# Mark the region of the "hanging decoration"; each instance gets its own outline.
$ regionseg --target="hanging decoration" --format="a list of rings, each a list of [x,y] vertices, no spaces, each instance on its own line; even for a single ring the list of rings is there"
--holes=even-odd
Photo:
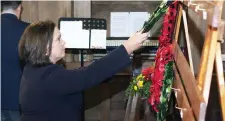
[[[159,43],[159,46],[156,55],[155,60],[155,64],[147,68],[143,69],[141,73],[137,77],[133,77],[133,79],[127,89],[125,93],[125,96],[126,100],[129,96],[133,96],[138,93],[141,97],[142,98],[146,98],[148,101],[152,110],[156,115],[158,121],[164,121],[166,116],[166,113],[168,109],[168,103],[171,92],[172,85],[174,77],[173,71],[173,67],[174,61],[173,63],[172,44],[172,36],[174,31],[176,19],[178,2],[177,4],[177,1],[175,1],[165,10],[166,7],[159,7],[158,6],[157,11],[166,11],[166,13],[164,17],[163,24],[161,31],[161,34],[158,39]],[[150,28],[154,25],[155,21],[151,21],[154,23],[147,25],[146,23],[146,27],[147,29],[150,25],[151,27]],[[154,12],[153,17],[157,17],[162,15],[157,14],[158,12]],[[164,3],[166,1],[161,2],[165,5],[168,5]],[[160,12],[160,14],[164,13]],[[159,19],[158,17],[157,20]]]

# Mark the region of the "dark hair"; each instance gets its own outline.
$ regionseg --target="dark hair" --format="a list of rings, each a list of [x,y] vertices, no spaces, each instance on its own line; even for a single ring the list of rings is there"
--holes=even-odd
[[[16,10],[21,3],[22,5],[22,1],[1,1],[1,11],[5,10],[10,9]]]
[[[54,22],[50,21],[39,21],[41,22],[34,23],[28,26],[25,30],[23,34],[19,43],[19,53],[20,59],[26,63],[27,64],[31,64],[35,66],[43,66],[51,63],[49,59],[49,55],[52,54],[50,53],[46,56],[47,50],[48,47],[49,51],[50,52],[51,52],[51,48],[52,44],[54,30],[56,26]]]

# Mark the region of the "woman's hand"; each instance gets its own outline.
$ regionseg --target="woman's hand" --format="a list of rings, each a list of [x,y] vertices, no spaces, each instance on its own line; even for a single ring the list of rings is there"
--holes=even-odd
[[[142,33],[142,30],[132,35],[128,40],[123,43],[125,44],[123,44],[127,51],[129,55],[134,51],[140,48],[144,42],[148,37],[149,33],[148,32],[146,33]]]

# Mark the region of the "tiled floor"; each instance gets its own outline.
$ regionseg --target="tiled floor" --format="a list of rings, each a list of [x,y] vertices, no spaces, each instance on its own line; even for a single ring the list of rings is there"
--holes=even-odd
[[[20,115],[19,111],[15,111],[1,110],[1,121],[20,121]]]

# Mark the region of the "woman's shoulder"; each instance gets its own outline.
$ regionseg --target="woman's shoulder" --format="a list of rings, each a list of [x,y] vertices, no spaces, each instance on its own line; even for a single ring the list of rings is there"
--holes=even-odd
[[[39,75],[44,75],[46,76],[52,73],[57,71],[58,70],[62,70],[66,69],[61,65],[55,64],[50,64],[43,66],[35,66],[27,64],[24,68],[24,72],[22,73],[26,74],[37,75],[41,76]]]

